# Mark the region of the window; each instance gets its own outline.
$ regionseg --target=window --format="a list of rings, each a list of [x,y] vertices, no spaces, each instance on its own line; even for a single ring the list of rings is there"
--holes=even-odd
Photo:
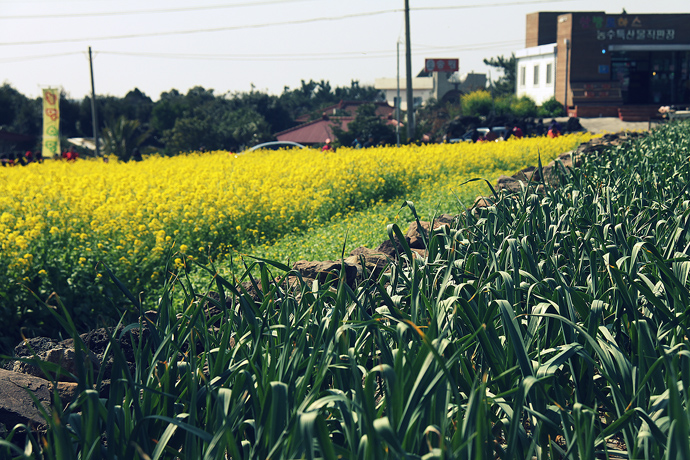
[[[533,71],[533,82],[534,86],[538,86],[539,84],[539,65],[535,65]]]
[[[526,68],[525,66],[521,66],[520,69],[520,86],[522,86],[524,87],[526,83]]]
[[[550,86],[553,82],[552,74],[553,72],[553,64],[549,62],[546,66],[546,84]]]

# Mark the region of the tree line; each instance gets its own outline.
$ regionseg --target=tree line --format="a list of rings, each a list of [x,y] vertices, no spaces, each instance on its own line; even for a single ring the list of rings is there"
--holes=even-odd
[[[161,93],[157,102],[135,87],[123,97],[98,96],[96,102],[99,124],[99,136],[103,142],[105,153],[114,154],[124,161],[142,153],[156,152],[167,156],[183,152],[205,150],[221,150],[236,151],[274,139],[275,134],[304,122],[320,118],[324,108],[342,101],[378,102],[384,100],[382,92],[371,86],[363,86],[353,79],[349,87],[333,87],[326,81],[302,81],[299,89],[286,87],[278,97],[257,91],[217,94],[212,90],[197,85],[184,94],[175,89]],[[538,108],[529,97],[515,97],[516,59],[513,55],[483,60],[485,64],[500,70],[500,77],[485,90],[463,95],[455,101],[445,102],[430,100],[416,110],[416,138],[402,141],[441,141],[459,136],[479,125],[504,125],[529,122],[532,118],[557,116],[563,114],[563,107],[555,99]],[[22,147],[38,150],[42,133],[41,98],[29,99],[5,82],[0,88],[0,129],[30,136],[36,139],[35,145]],[[347,131],[334,127],[336,145],[351,145],[355,138],[375,138],[377,143],[396,143],[395,129],[377,115],[373,105],[363,105],[358,110]],[[64,146],[68,137],[93,138],[91,99],[74,100],[63,92],[60,101],[60,131]]]
[[[326,81],[303,81],[298,89],[285,88],[281,95],[277,96],[255,91],[237,93],[215,94],[213,89],[194,87],[184,94],[175,89],[162,93],[156,102],[136,87],[123,97],[97,96],[96,101],[99,123],[99,132],[106,144],[127,141],[129,145],[127,155],[134,148],[155,150],[163,154],[172,155],[186,151],[223,149],[233,151],[272,139],[273,134],[297,125],[299,120],[312,120],[322,116],[321,109],[344,100],[375,102],[383,100],[381,92],[370,86],[360,86],[359,82],[352,81],[350,87],[333,87]],[[5,82],[0,88],[0,126],[7,131],[32,136],[39,142],[42,131],[42,98],[30,99]],[[74,100],[63,92],[60,99],[60,132],[62,138],[93,137],[91,100],[88,96],[81,100]]]

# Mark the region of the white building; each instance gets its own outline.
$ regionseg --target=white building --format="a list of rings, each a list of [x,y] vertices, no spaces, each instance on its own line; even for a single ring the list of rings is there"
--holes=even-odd
[[[460,77],[457,72],[435,72],[431,73],[424,71],[412,79],[413,97],[415,107],[419,107],[432,98],[441,101],[457,98],[462,94],[486,88],[487,79],[485,74],[470,73]],[[398,84],[398,78],[377,78],[375,82],[375,88],[384,92],[386,100],[391,106],[396,107]],[[400,107],[402,111],[407,111],[406,79],[402,76],[399,81],[401,102]]]
[[[541,105],[547,100],[555,96],[556,43],[523,49],[515,52],[517,71],[516,94],[518,97],[527,96],[533,99],[537,105]]]

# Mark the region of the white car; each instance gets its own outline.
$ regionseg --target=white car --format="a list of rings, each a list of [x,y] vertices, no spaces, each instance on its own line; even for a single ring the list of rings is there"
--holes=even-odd
[[[249,152],[262,149],[271,150],[298,148],[303,149],[307,147],[296,142],[288,141],[270,141],[272,142],[267,142],[256,145],[246,150],[245,152]]]

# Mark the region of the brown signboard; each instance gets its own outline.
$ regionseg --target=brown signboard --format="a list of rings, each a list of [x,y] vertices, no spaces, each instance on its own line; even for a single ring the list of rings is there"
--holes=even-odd
[[[653,14],[622,14],[584,13],[575,17],[574,32],[581,32],[602,45],[615,44],[675,44],[680,43],[687,44],[690,37],[688,22],[690,15],[682,14],[669,15]]]

